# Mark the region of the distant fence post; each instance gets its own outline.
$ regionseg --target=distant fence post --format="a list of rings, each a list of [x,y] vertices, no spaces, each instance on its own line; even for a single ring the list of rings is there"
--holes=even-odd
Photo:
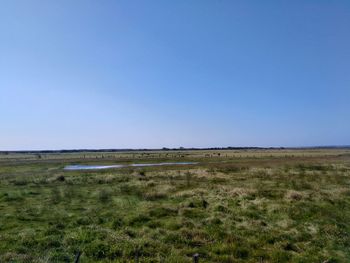
[[[197,253],[193,255],[193,262],[195,263],[199,263],[199,254]]]
[[[74,262],[74,263],[78,263],[81,255],[81,253],[82,252],[78,251],[75,257]]]

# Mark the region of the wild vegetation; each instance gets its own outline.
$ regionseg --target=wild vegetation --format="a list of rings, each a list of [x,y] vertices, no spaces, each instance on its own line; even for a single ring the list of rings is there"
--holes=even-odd
[[[350,151],[345,149],[308,150],[169,151],[128,153],[106,153],[40,154],[1,154],[0,159],[0,262],[72,262],[77,252],[81,252],[80,262],[186,262],[191,262],[193,254],[198,253],[200,257],[199,262],[350,262]],[[113,169],[85,171],[63,171],[65,165],[78,163],[95,164],[157,162],[195,161],[199,164],[191,165]]]

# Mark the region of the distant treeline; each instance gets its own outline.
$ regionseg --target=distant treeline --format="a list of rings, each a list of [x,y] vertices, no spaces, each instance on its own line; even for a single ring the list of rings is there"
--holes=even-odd
[[[310,147],[222,147],[200,148],[187,148],[183,147],[175,148],[167,148],[165,147],[157,149],[82,149],[60,150],[30,150],[8,151],[0,151],[0,154],[19,153],[29,154],[48,153],[69,153],[92,152],[97,152],[95,153],[104,152],[125,152],[160,151],[194,151],[217,150],[274,150],[287,150],[310,149],[350,149],[350,146],[314,146]]]

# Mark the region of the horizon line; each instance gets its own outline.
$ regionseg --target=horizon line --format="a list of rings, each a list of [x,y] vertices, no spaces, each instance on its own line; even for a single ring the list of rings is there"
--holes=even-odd
[[[74,152],[114,152],[137,151],[178,151],[201,150],[229,150],[252,149],[259,149],[263,150],[270,149],[327,149],[345,149],[350,148],[350,145],[315,145],[313,146],[269,146],[265,147],[259,146],[237,146],[215,147],[173,147],[151,148],[85,148],[59,149],[55,149],[25,150],[0,150],[0,153],[20,153],[43,152],[47,153]]]

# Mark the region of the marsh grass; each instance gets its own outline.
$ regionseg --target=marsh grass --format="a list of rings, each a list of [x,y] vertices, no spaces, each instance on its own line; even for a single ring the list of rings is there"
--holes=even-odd
[[[231,158],[210,153],[213,157],[202,157],[201,164],[195,167],[148,167],[142,170],[128,169],[85,172],[81,171],[65,172],[56,168],[65,166],[55,161],[49,162],[45,155],[40,161],[26,162],[17,165],[9,164],[0,166],[0,262],[71,262],[77,251],[82,251],[81,262],[134,262],[136,254],[140,257],[140,262],[190,262],[194,253],[200,253],[200,262],[347,262],[350,257],[350,160],[342,156],[328,161],[303,158],[268,155]]]

